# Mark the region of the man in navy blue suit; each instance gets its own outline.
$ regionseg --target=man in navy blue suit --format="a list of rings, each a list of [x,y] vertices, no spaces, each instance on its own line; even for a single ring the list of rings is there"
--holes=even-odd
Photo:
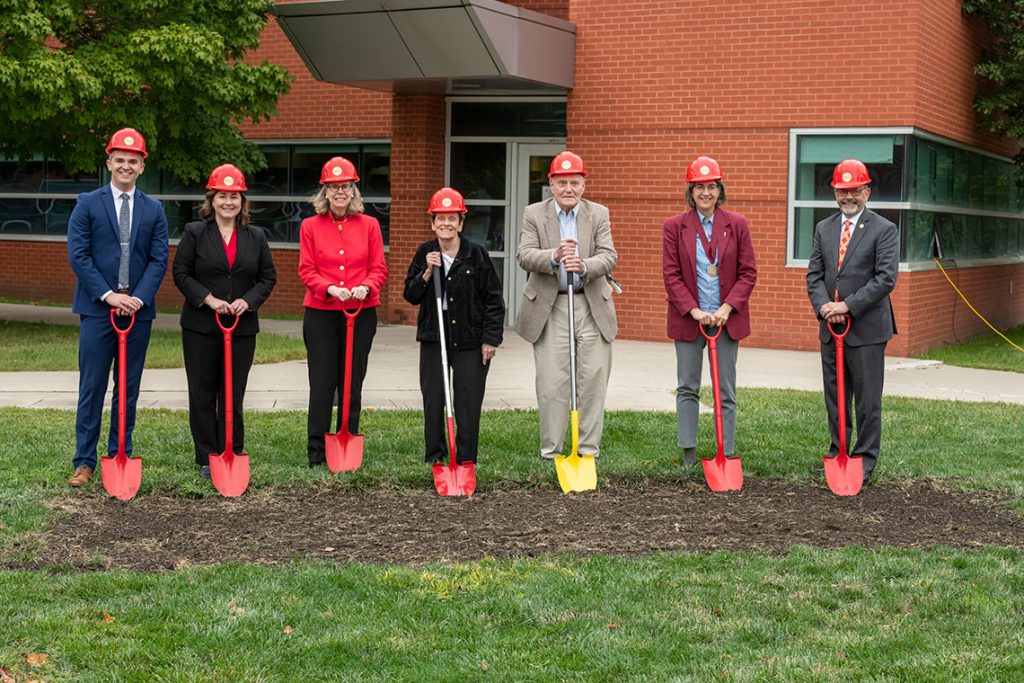
[[[126,453],[130,456],[138,393],[155,310],[155,297],[166,271],[168,258],[168,224],[162,205],[136,188],[138,177],[144,172],[145,140],[135,129],[125,128],[114,133],[106,149],[110,184],[79,196],[68,225],[68,250],[70,264],[77,277],[72,311],[81,316],[79,344],[79,397],[76,421],[76,447],[73,462],[74,472],[68,483],[73,487],[80,487],[88,481],[97,463],[96,450],[100,432],[103,402],[117,350],[117,335],[110,323],[110,310],[115,310],[119,316],[135,316],[135,325],[128,337],[126,370],[127,378],[126,411]],[[108,452],[111,456],[117,453],[117,407],[120,388],[115,381]],[[114,375],[119,371],[115,362]]]

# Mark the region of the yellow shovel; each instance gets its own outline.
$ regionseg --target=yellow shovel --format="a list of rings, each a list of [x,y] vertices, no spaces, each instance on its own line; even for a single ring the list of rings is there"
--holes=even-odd
[[[568,456],[557,455],[554,460],[558,481],[564,493],[592,490],[596,489],[597,479],[595,459],[594,455],[582,455],[578,454],[579,438],[579,416],[577,406],[576,373],[576,350],[573,291],[575,284],[575,273],[569,273],[568,320],[570,359],[570,381],[571,395],[570,399],[571,443],[571,452]]]

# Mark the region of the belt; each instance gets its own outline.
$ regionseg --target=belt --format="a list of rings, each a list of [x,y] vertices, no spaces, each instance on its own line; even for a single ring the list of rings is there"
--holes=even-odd
[[[117,293],[122,294],[128,294],[129,292],[129,290],[127,288],[117,289]]]
[[[569,291],[557,291],[558,295],[568,295]],[[573,294],[578,293],[582,293],[582,290],[574,290]]]

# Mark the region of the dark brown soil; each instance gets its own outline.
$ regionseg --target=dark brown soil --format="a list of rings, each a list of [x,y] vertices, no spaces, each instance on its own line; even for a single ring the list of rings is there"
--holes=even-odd
[[[431,490],[283,490],[251,492],[238,499],[185,499],[168,495],[144,496],[126,504],[98,495],[65,497],[58,505],[58,520],[35,567],[67,564],[85,569],[108,568],[159,570],[232,561],[272,564],[303,558],[396,563],[473,560],[484,557],[527,557],[559,553],[633,555],[662,551],[748,550],[779,554],[798,544],[830,548],[846,546],[926,548],[937,546],[972,548],[988,545],[1024,548],[1024,519],[1004,507],[1005,498],[994,493],[946,490],[933,482],[868,486],[857,498],[836,498],[825,487],[794,486],[779,480],[748,480],[741,492],[714,495],[699,483],[651,484],[644,487],[604,487],[593,493],[565,495],[555,491],[486,491],[467,499],[440,498]]]

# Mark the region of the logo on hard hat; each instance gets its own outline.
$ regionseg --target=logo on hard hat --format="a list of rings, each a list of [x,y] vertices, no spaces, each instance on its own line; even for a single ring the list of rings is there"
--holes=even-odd
[[[852,179],[852,174],[849,172],[844,172],[842,175],[842,180],[845,182],[850,182]]]
[[[342,175],[343,171],[341,167],[339,166],[334,166],[331,171],[334,176],[338,176]]]
[[[570,160],[567,159],[562,161],[561,166],[562,169],[567,170],[571,168],[572,164]]]
[[[451,198],[446,197],[444,198],[443,198],[441,202],[442,206],[446,207],[446,208],[451,206],[452,202]]]
[[[228,186],[232,186],[234,183],[234,179],[229,175],[224,178],[224,185]]]
[[[124,144],[129,145],[133,145],[134,143],[134,139],[133,137],[129,135],[124,138]]]
[[[710,168],[706,165],[704,165],[700,167],[700,173],[703,175],[708,175],[710,172]]]

